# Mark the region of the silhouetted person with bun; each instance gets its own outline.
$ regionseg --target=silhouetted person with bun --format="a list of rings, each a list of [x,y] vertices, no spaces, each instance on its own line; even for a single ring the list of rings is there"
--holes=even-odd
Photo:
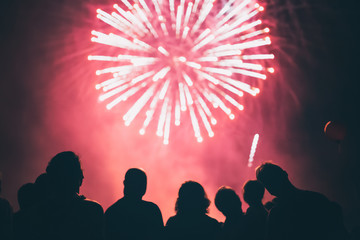
[[[84,177],[79,158],[75,153],[69,151],[62,152],[53,157],[48,164],[43,180],[39,180],[38,183],[44,180],[43,184],[48,186],[49,192],[42,197],[43,202],[40,201],[32,215],[28,216],[28,239],[65,240],[63,239],[86,240],[97,240],[103,238],[103,209],[97,202],[87,199],[83,196],[79,195],[79,191]],[[47,191],[46,188],[42,191]]]
[[[147,177],[145,173],[142,169],[132,168],[125,173],[124,188],[124,197],[120,199],[106,210],[105,215],[105,235],[107,240],[131,240],[129,239],[138,240],[160,240],[164,226],[161,212],[158,206],[154,203],[142,200],[147,188]]]
[[[11,239],[12,235],[12,214],[13,216],[12,208],[9,202],[4,198],[3,199],[0,195],[0,238],[2,240],[4,239],[5,240]],[[0,194],[1,194],[2,189],[2,185],[1,172],[0,174]]]
[[[179,190],[178,196],[175,207],[176,215],[169,218],[165,227],[166,239],[177,240],[206,240],[219,239],[221,228],[219,223],[216,219],[212,218],[207,215],[210,202],[203,187],[199,183],[192,181],[188,181],[183,183]]]
[[[268,219],[268,226],[267,239],[272,240],[317,240],[322,239],[327,240],[331,239],[338,240],[347,238],[347,234],[340,218],[339,209],[322,194],[310,191],[301,190],[295,187],[290,181],[286,172],[277,165],[267,162],[259,166],[256,170],[256,177],[272,195],[277,196],[276,201],[269,214]]]
[[[266,228],[266,224],[268,213],[264,206],[262,202],[265,190],[264,186],[259,182],[255,180],[249,180],[244,184],[243,189],[243,197],[245,201],[249,206],[246,212],[246,216],[248,223],[248,228],[250,232],[250,239],[261,240],[265,239]]]
[[[218,189],[215,198],[215,204],[217,208],[226,218],[223,224],[222,239],[226,240],[230,240],[247,239],[248,234],[245,217],[242,208],[242,204],[240,198],[235,191],[231,188],[227,186],[223,186]]]

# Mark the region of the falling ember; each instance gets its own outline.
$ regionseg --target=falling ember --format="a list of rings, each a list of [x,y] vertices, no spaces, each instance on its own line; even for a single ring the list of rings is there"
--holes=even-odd
[[[248,167],[252,167],[253,162],[257,146],[259,138],[259,134],[255,134],[253,140],[250,152],[248,163]]]
[[[152,121],[157,127],[157,135],[163,138],[164,144],[168,144],[172,127],[179,127],[186,113],[191,121],[194,135],[198,142],[203,142],[203,135],[214,136],[212,126],[217,123],[215,111],[221,110],[231,119],[236,118],[236,112],[244,109],[242,97],[244,93],[255,97],[260,91],[261,82],[267,79],[267,74],[275,72],[268,62],[275,58],[273,54],[267,52],[266,46],[270,45],[269,28],[263,26],[259,16],[264,8],[253,0],[232,0],[221,6],[213,0],[147,1],[139,0],[132,3],[126,0],[114,5],[114,11],[110,14],[100,9],[97,10],[97,17],[112,28],[112,33],[93,31],[91,41],[108,46],[112,54],[87,56],[89,61],[105,61],[111,66],[96,71],[96,75],[104,76],[106,80],[96,84],[95,88],[104,90],[99,99],[107,102],[106,108],[110,109],[130,98],[133,104],[123,117],[126,127],[136,119],[143,121],[143,125],[139,132],[142,136]],[[249,165],[255,152],[258,135],[255,135]]]

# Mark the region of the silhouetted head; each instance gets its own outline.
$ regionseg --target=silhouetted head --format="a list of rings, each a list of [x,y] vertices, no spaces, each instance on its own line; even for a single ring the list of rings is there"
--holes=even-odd
[[[20,209],[23,210],[29,209],[30,208],[36,204],[36,192],[35,185],[32,183],[26,183],[20,187],[17,193],[17,197]]]
[[[35,183],[36,190],[37,196],[39,200],[44,199],[48,194],[49,196],[50,190],[51,192],[51,187],[49,182],[49,178],[47,174],[48,173],[42,173],[36,178]]]
[[[178,213],[199,213],[204,214],[208,212],[208,208],[210,204],[210,202],[204,189],[200,184],[194,181],[185,181],[187,182],[183,183],[179,190],[178,195],[178,196],[175,207],[175,211]]]
[[[47,173],[43,173],[41,174],[36,178],[35,183],[39,188],[41,188],[45,189],[48,185],[48,177]]]
[[[59,153],[50,160],[46,169],[47,176],[50,183],[52,187],[55,187],[54,191],[59,192],[71,194],[75,193],[79,193],[79,189],[82,183],[83,178],[84,178],[80,163],[79,158],[75,153],[70,151],[68,151]]]
[[[266,162],[256,168],[256,177],[258,181],[260,181],[269,192],[271,194],[275,196],[283,196],[289,188],[291,184],[288,178],[288,174],[280,167],[279,166],[269,162]]]
[[[265,189],[263,185],[258,181],[256,180],[250,180],[246,182],[243,187],[243,195],[245,202],[246,202],[251,206],[259,204],[262,204],[262,200],[264,195]]]
[[[132,168],[127,171],[125,175],[124,186],[124,195],[127,196],[138,198],[142,198],[146,191],[147,185],[147,178],[146,174],[143,169],[136,168]]]
[[[226,186],[221,186],[218,190],[215,197],[215,205],[219,211],[223,213],[224,216],[228,217],[237,214],[243,214],[242,209],[242,203],[239,197],[234,190],[230,187]]]

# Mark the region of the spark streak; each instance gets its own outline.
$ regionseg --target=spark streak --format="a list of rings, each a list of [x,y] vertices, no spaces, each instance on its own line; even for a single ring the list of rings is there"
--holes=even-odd
[[[259,134],[255,134],[253,140],[250,152],[248,163],[248,167],[251,167],[253,163],[256,150],[259,138]]]

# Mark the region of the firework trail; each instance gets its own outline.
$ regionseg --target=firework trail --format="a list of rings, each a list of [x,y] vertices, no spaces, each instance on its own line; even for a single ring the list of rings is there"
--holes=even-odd
[[[259,134],[255,134],[253,140],[250,152],[248,163],[248,167],[252,167],[253,163],[256,150],[259,139]]]
[[[96,85],[96,89],[102,89],[103,93],[99,97],[100,101],[108,101],[106,108],[110,109],[133,96],[134,103],[123,117],[126,126],[130,125],[138,115],[142,115],[143,123],[139,133],[143,135],[152,121],[157,125],[156,135],[163,137],[163,143],[168,145],[171,125],[179,126],[183,118],[190,118],[194,134],[198,142],[202,142],[205,133],[210,137],[214,136],[213,127],[217,122],[214,111],[219,108],[231,119],[235,118],[234,112],[244,109],[242,98],[244,94],[255,96],[260,92],[260,88],[268,73],[273,73],[274,69],[268,65],[274,55],[267,52],[266,46],[272,44],[268,35],[270,28],[263,27],[259,15],[265,9],[253,0],[231,0],[222,6],[218,6],[213,0],[175,1],[155,0],[149,1],[141,0],[131,3],[126,0],[114,5],[114,12],[110,13],[97,9],[97,17],[113,28],[114,33],[104,33],[93,30],[91,40],[111,47],[113,55],[91,55],[87,59],[110,62],[111,66],[97,71],[97,75],[112,76]]]

